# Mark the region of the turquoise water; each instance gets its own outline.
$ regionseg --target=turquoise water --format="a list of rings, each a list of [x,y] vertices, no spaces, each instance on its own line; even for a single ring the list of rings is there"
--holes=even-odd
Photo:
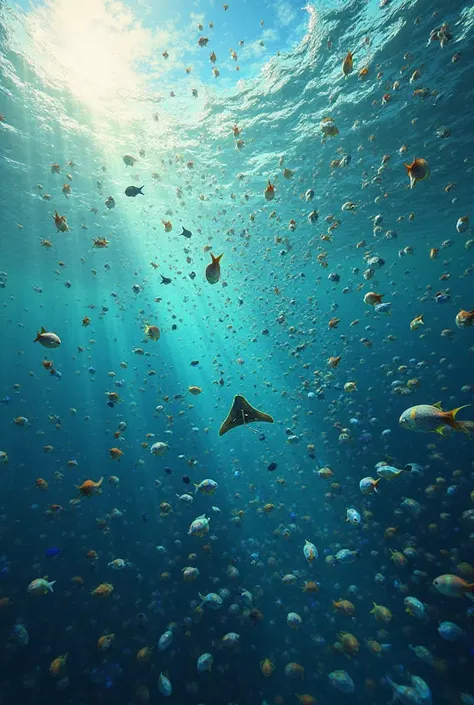
[[[55,2],[0,7],[0,155],[2,347],[1,405],[0,626],[3,640],[1,702],[158,702],[164,698],[206,705],[311,702],[388,702],[393,694],[406,704],[439,703],[473,703],[469,666],[473,659],[472,472],[471,408],[459,410],[460,427],[432,407],[428,421],[416,410],[410,423],[444,434],[414,433],[398,421],[405,409],[440,402],[444,411],[473,403],[473,293],[471,64],[473,11],[468,5],[410,2],[325,4],[303,8],[296,2],[179,3]],[[426,159],[430,172],[411,189],[405,164]],[[204,514],[210,530],[194,536],[191,523]],[[363,493],[359,481],[381,476],[376,492]],[[274,420],[257,422],[238,396]],[[218,484],[216,492],[196,491],[194,485],[209,478]],[[198,671],[198,657],[212,654],[212,671]],[[344,77],[341,65],[351,50],[354,70]],[[320,557],[304,556],[305,539],[316,545]],[[220,594],[217,610],[200,599],[209,593]],[[371,291],[382,296],[382,308],[363,301]],[[447,573],[452,595],[432,581]],[[232,407],[235,427],[218,435]],[[168,630],[172,643],[164,650],[157,641]],[[390,480],[380,464],[402,471]],[[32,581],[46,576],[54,591]],[[143,187],[143,194],[126,196],[125,189]],[[209,275],[212,254],[223,258]],[[104,482],[90,492],[84,481]],[[336,134],[324,134],[329,118]]]

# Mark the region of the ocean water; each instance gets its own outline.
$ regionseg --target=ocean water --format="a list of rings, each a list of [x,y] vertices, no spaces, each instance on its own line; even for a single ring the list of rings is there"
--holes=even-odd
[[[472,211],[473,7],[463,2],[327,2],[302,8],[300,2],[193,2],[165,3],[52,0],[46,3],[0,4],[1,405],[0,703],[135,704],[165,700],[200,705],[268,705],[390,702],[393,696],[410,705],[474,703],[473,492],[472,407],[458,411],[459,427],[437,407],[411,414],[417,433],[398,422],[405,409],[440,402],[444,412],[473,403],[474,303]],[[406,166],[419,160],[416,175],[425,177],[411,188]],[[374,492],[363,493],[360,480],[381,477]],[[199,671],[198,658],[211,653],[212,669]],[[270,424],[240,402],[240,397],[273,420]],[[382,307],[363,301],[370,292],[381,295]],[[163,649],[157,642],[169,630],[172,643]],[[232,408],[230,430],[218,434]],[[125,189],[143,187],[143,194],[126,196]],[[212,254],[223,258],[209,273]],[[308,540],[319,554],[303,553]]]

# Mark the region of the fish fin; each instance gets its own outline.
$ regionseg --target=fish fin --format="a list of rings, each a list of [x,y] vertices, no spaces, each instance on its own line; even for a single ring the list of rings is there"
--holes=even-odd
[[[457,414],[461,409],[466,408],[470,406],[470,404],[468,404],[456,408],[450,411],[444,413],[446,413],[450,415],[454,420]]]
[[[443,411],[442,407],[442,403],[441,402],[437,402],[433,404],[432,405],[432,406],[442,411]]]
[[[442,424],[435,429],[435,433],[437,433],[442,436],[444,436],[446,432],[446,424]],[[454,423],[456,423],[455,421]]]

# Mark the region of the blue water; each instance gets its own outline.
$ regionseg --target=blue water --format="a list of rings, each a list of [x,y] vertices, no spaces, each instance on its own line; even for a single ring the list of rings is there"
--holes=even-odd
[[[389,680],[410,689],[399,699],[418,705],[429,701],[414,687],[413,675],[425,680],[435,703],[473,703],[470,669],[474,653],[472,598],[445,596],[431,583],[445,573],[473,583],[473,455],[469,435],[444,428],[445,435],[411,432],[398,423],[407,407],[440,402],[444,411],[473,403],[474,325],[457,326],[456,314],[474,309],[472,212],[472,7],[458,2],[326,3],[303,10],[297,1],[208,3],[162,4],[54,1],[0,6],[1,351],[1,460],[0,565],[1,703],[155,703],[166,697],[159,687],[160,672],[170,678],[173,701],[210,705],[309,702],[387,703],[393,695]],[[218,436],[237,394],[274,419],[274,423],[246,423]],[[419,468],[379,482],[377,493],[363,495],[358,484],[383,462],[401,470],[414,462]],[[410,189],[405,163],[426,159],[430,175]],[[328,674],[345,670],[355,685],[350,695],[337,689]],[[453,642],[438,632],[439,622],[454,622],[463,633]],[[52,349],[33,342],[43,327],[62,341]],[[212,254],[223,255],[216,284],[205,278]],[[204,514],[210,529],[203,537],[188,535],[193,521]],[[419,619],[406,611],[405,597],[418,598],[425,616]],[[212,611],[198,595],[220,593],[224,604]],[[370,291],[383,295],[384,313],[363,301]],[[212,496],[193,489],[205,478],[219,483]],[[317,547],[320,557],[309,563],[303,553],[306,538]],[[376,621],[373,602],[391,610],[391,621]],[[56,584],[30,595],[30,583],[40,577]],[[210,652],[213,670],[199,673],[196,660]],[[331,116],[339,134],[325,137],[320,123]],[[348,50],[353,52],[353,71],[344,79],[341,67]],[[355,616],[344,616],[332,603],[351,600]],[[85,498],[78,487],[103,478],[102,485]],[[341,632],[349,632],[359,643],[350,655]],[[160,652],[157,641],[170,628],[172,645]],[[347,566],[334,558],[342,548],[354,552]],[[445,22],[446,44],[429,36]],[[350,507],[361,515],[357,526],[345,521]],[[183,580],[185,567],[199,568],[195,581]],[[98,639],[113,633],[110,649],[100,650]],[[474,421],[474,410],[465,408],[456,419]],[[289,612],[302,618],[298,629],[288,626]],[[143,195],[125,196],[128,186],[143,187]],[[167,444],[163,456],[150,452],[156,442]],[[114,586],[109,597],[96,596],[103,584]],[[265,200],[268,182],[275,185],[275,200]],[[159,340],[147,336],[146,326],[158,326]],[[409,323],[423,314],[424,325],[412,331]],[[261,671],[266,658],[274,670],[267,678]],[[419,503],[416,513],[407,510],[406,498]],[[122,571],[108,564],[123,558]]]

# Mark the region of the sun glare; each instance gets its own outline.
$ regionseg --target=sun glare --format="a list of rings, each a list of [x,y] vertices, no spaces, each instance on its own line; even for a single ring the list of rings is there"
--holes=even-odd
[[[114,98],[136,88],[141,79],[134,69],[134,62],[144,59],[152,50],[150,33],[137,24],[127,9],[119,2],[109,2],[102,0],[49,0],[46,6],[36,9],[29,17],[34,38],[45,54],[41,59],[48,74],[64,80],[79,99],[89,104],[97,104]]]

